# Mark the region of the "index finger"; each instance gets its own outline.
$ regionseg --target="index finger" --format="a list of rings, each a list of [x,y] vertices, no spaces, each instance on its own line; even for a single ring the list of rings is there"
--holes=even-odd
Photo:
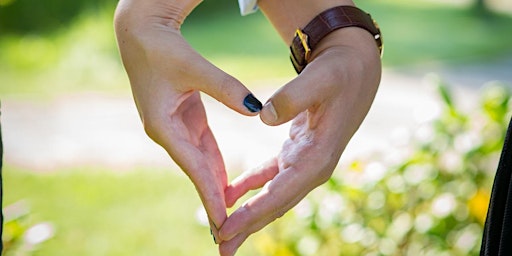
[[[229,240],[241,233],[251,234],[261,229],[278,218],[282,216],[293,207],[309,193],[316,186],[312,186],[311,182],[308,175],[300,175],[293,167],[282,171],[271,180],[258,194],[251,198],[238,209],[230,215],[223,225],[219,233],[222,240]]]
[[[171,157],[182,169],[193,183],[208,215],[213,234],[217,241],[221,241],[218,237],[218,229],[223,223],[227,217],[224,191],[227,186],[227,176],[221,154],[217,146],[216,142],[210,129],[206,128],[201,139],[201,147],[197,146],[186,140],[177,136],[170,136],[166,141],[172,141],[172,145],[163,143],[165,148]]]

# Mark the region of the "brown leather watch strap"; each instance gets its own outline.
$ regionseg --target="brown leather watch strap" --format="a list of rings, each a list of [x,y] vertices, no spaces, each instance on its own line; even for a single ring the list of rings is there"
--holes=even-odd
[[[329,9],[321,13],[308,23],[302,30],[298,29],[290,47],[291,55],[291,60],[294,67],[299,75],[309,62],[309,56],[321,40],[330,33],[335,30],[347,27],[359,27],[365,29],[373,35],[380,51],[382,54],[382,38],[380,30],[376,23],[369,14],[353,6],[337,6]]]

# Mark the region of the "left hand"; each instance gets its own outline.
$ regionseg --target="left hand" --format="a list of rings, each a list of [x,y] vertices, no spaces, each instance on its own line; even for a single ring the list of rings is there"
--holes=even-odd
[[[200,55],[182,36],[180,26],[188,15],[201,1],[197,0],[120,0],[116,10],[115,29],[122,60],[130,80],[133,96],[147,135],[166,150],[171,158],[178,164],[194,185],[209,217],[212,234],[218,243],[218,229],[227,217],[224,192],[228,182],[224,162],[213,134],[208,124],[205,109],[199,93],[204,92],[238,113],[249,116],[255,116],[262,106],[244,85],[236,79],[215,66]]]
[[[261,119],[269,125],[278,125],[293,119],[288,140],[284,144],[279,155],[269,161],[259,168],[244,174],[231,183],[225,191],[226,203],[230,208],[241,197],[250,190],[265,186],[258,194],[251,198],[238,209],[224,222],[219,234],[222,241],[219,249],[221,255],[233,255],[249,235],[261,229],[283,215],[305,197],[310,191],[327,181],[331,176],[344,149],[368,112],[377,90],[381,73],[380,57],[374,41],[369,32],[356,28],[348,28],[334,31],[324,39],[314,53],[313,59],[298,77],[284,86],[273,95],[265,105],[260,115]]]

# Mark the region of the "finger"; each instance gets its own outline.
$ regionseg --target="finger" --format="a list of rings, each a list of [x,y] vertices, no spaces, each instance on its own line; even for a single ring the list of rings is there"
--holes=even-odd
[[[202,91],[219,101],[228,107],[242,114],[252,116],[256,115],[262,108],[262,104],[253,94],[249,89],[244,86],[241,82],[204,59],[203,61],[192,66],[196,71],[189,73],[194,75],[194,89]]]
[[[181,168],[188,176],[194,185],[199,195],[210,220],[212,232],[214,236],[218,237],[217,231],[227,217],[224,194],[227,184],[227,175],[225,171],[225,166],[219,149],[212,132],[207,123],[203,104],[200,99],[199,92],[195,91],[182,101],[169,118],[169,121],[160,123],[156,122],[159,125],[149,125],[154,128],[152,138],[166,150],[171,157]],[[152,120],[161,121],[157,118]]]
[[[159,40],[150,40],[144,41],[146,50],[145,55],[140,59],[148,59],[150,63],[146,63],[144,73],[149,75],[142,76],[130,77],[131,81],[137,84],[147,84],[149,79],[152,83],[159,82],[170,85],[172,88],[184,93],[193,90],[202,91],[216,99],[232,109],[242,114],[253,116],[257,114],[261,109],[261,104],[245,86],[240,81],[221,70],[203,57],[186,41],[178,30],[172,29],[149,31],[153,33],[151,38],[156,38]],[[129,69],[135,73],[140,72],[141,66],[139,63],[130,63]]]
[[[213,134],[209,128],[202,137],[202,143],[205,148],[206,154],[204,154],[209,163],[213,164],[217,168],[213,168],[213,173],[215,176],[217,183],[209,183],[212,184],[218,184],[217,189],[221,190],[225,190],[227,186],[227,175],[225,170],[225,166],[219,149]],[[225,196],[214,199],[216,203],[214,207],[214,211],[209,218],[211,233],[216,244],[222,242],[218,235],[219,229],[225,220],[227,216],[225,211],[226,205],[219,202],[219,200],[225,199]],[[206,193],[210,193],[207,190]]]
[[[224,223],[219,233],[222,240],[227,241],[242,233],[251,234],[261,229],[276,219],[280,217],[299,202],[312,189],[309,184],[303,182],[303,178],[292,170],[289,170],[285,172],[281,172],[256,195],[241,207],[231,214]]]
[[[203,148],[198,147],[180,138],[169,137],[168,141],[172,141],[175,145],[171,146],[164,144],[164,147],[172,158],[182,169],[187,175],[195,186],[209,218],[212,234],[217,242],[221,241],[218,235],[218,228],[221,227],[227,217],[224,193],[227,185],[227,177],[222,157],[210,129],[206,129],[202,137],[201,144]]]
[[[248,235],[244,234],[240,234],[228,241],[223,241],[219,246],[219,254],[222,256],[231,256],[235,255],[238,249],[245,241],[248,237]]]
[[[231,207],[235,204],[237,200],[248,192],[248,191],[260,188],[266,183],[271,180],[275,177],[279,170],[277,164],[277,158],[273,158],[265,163],[261,166],[249,172],[247,172],[238,177],[229,185],[225,191],[226,206]]]
[[[215,244],[218,244],[222,242],[222,240],[220,239],[218,234],[219,230],[218,226],[215,223],[210,217],[208,217],[210,228],[210,233],[212,236]]]
[[[318,104],[333,96],[333,81],[333,73],[327,64],[325,66],[315,65],[313,61],[301,74],[287,84],[280,88],[264,105],[260,113],[261,120],[265,123],[273,126],[282,124],[289,121],[302,112],[313,106]]]
[[[217,171],[210,171],[213,170],[217,170],[217,167],[205,161],[200,160],[202,157],[193,157],[192,155],[201,156],[195,147],[182,146],[181,149],[186,154],[190,154],[192,159],[183,158],[180,160],[175,160],[188,176],[194,185],[196,190],[198,193],[208,215],[210,220],[212,231],[216,237],[217,229],[221,227],[227,217],[225,201],[224,196],[225,184],[221,179]]]

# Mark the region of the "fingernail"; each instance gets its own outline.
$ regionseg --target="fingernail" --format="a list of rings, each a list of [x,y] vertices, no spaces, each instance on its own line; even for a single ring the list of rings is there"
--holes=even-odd
[[[243,103],[249,111],[254,112],[259,112],[262,108],[262,103],[251,94],[249,94],[244,98],[244,102]]]
[[[213,233],[212,229],[210,229],[210,233],[212,237],[215,244],[217,244],[217,242],[214,234]]]
[[[261,115],[263,115],[265,119],[272,122],[277,121],[278,118],[277,113],[271,101],[269,101],[265,104],[264,109],[266,110],[262,112]]]

